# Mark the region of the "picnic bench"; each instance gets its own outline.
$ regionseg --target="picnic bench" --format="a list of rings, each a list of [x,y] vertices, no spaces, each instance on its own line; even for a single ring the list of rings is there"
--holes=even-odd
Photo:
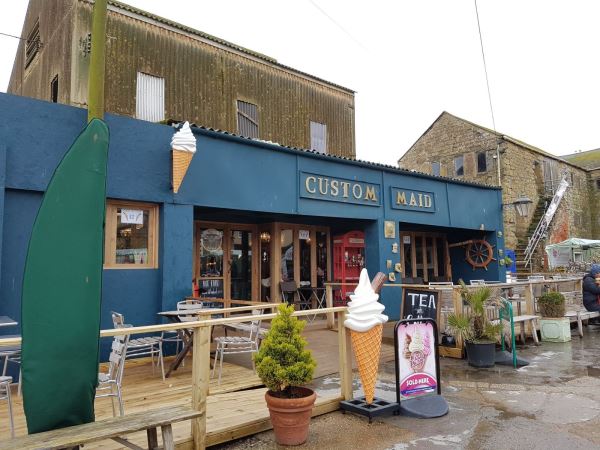
[[[568,318],[572,322],[577,322],[579,336],[583,339],[583,320],[600,317],[600,312],[588,311],[583,304],[582,291],[571,291],[569,292],[562,292],[565,298],[565,302],[566,312],[564,317]]]
[[[142,448],[122,438],[121,436],[140,431],[146,430],[149,450],[158,448],[157,427],[161,428],[164,450],[175,450],[171,423],[194,419],[202,415],[200,411],[193,410],[190,406],[173,406],[151,411],[146,411],[107,419],[95,422],[58,429],[29,435],[0,442],[0,450],[16,449],[23,450],[76,448],[81,445],[101,440],[111,439],[127,447],[134,449],[142,449]]]

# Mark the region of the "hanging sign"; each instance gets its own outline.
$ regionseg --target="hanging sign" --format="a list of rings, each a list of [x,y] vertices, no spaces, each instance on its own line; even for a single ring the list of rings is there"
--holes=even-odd
[[[438,320],[438,309],[437,309],[439,293],[434,290],[421,290],[408,288],[404,287],[403,290],[403,300],[401,306],[401,319],[411,319],[421,317],[426,318],[430,318],[434,320]]]
[[[310,238],[310,234],[309,230],[299,230],[299,239],[302,240],[309,240]]]
[[[121,209],[121,212],[120,216],[122,224],[134,224],[143,225],[144,215],[142,210],[125,209]]]

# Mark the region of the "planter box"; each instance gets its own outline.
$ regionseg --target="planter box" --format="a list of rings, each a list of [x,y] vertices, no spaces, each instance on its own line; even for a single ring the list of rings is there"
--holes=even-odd
[[[570,323],[569,318],[559,318],[555,319],[547,318],[542,318],[540,321],[540,328],[542,341],[551,342],[567,342],[571,340]]]

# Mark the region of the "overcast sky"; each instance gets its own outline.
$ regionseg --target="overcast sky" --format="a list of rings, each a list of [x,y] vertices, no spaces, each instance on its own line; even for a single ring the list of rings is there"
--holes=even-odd
[[[365,1],[321,0],[221,0],[217,1],[155,0],[123,0],[127,3],[273,57],[281,63],[356,90],[357,158],[396,165],[397,160],[444,110],[489,128],[493,127],[489,105],[473,0]],[[600,1],[477,0],[497,130],[557,155],[600,147],[599,107],[600,103],[600,68],[599,45]],[[28,0],[12,0],[0,3],[0,32],[20,35]],[[0,35],[0,90],[6,91],[18,40]]]

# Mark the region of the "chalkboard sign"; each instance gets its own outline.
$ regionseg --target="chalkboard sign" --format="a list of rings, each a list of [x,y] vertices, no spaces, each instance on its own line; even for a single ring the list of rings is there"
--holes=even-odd
[[[415,319],[419,317],[428,318],[438,321],[438,309],[437,309],[439,293],[434,290],[423,290],[407,288],[403,288],[403,299],[401,309],[401,319]]]
[[[211,298],[224,298],[224,285],[222,279],[211,279],[209,280],[199,280],[199,297],[204,298],[208,297]]]

